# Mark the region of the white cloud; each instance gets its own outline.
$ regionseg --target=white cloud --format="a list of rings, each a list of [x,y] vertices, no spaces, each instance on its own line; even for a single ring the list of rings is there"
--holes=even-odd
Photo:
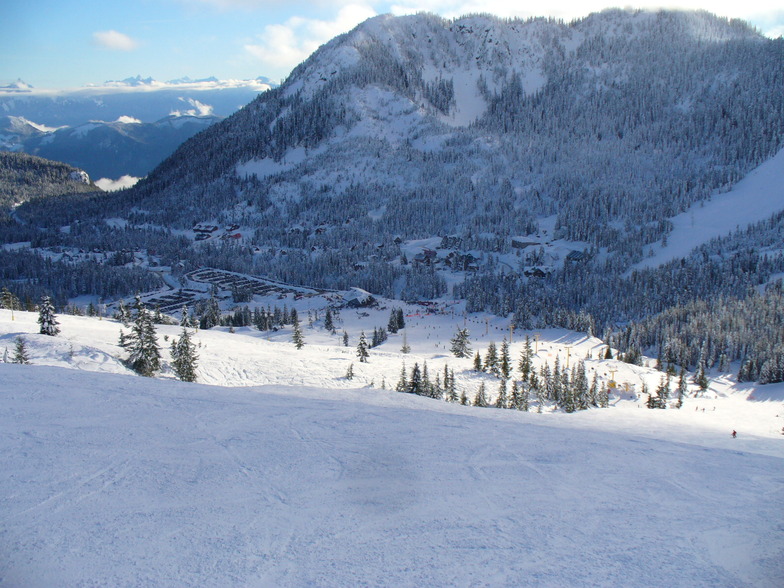
[[[126,115],[122,115],[115,121],[122,124],[141,124],[142,121],[136,118],[129,116]]]
[[[366,4],[348,4],[340,9],[335,19],[330,21],[311,19],[300,17],[292,17],[284,23],[266,26],[258,44],[246,44],[244,47],[247,52],[270,69],[290,69],[304,60],[321,45],[336,36],[349,30],[361,22],[377,14],[373,8]]]
[[[179,100],[185,102],[194,108],[183,110],[173,110],[170,112],[170,116],[211,116],[213,113],[213,106],[201,102],[192,98],[184,98],[180,97]]]
[[[106,49],[124,51],[130,51],[138,47],[138,42],[124,34],[114,30],[107,30],[93,33],[93,39],[96,44]]]
[[[96,185],[103,190],[109,192],[117,191],[123,189],[129,188],[136,184],[141,178],[125,175],[116,180],[112,180],[107,178],[102,178],[94,182]]]

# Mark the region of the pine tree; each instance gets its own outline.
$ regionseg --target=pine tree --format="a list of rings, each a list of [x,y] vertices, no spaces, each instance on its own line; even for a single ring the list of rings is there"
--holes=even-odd
[[[342,335],[342,339],[344,347],[348,347],[349,339],[348,333],[344,330]]]
[[[60,331],[53,304],[48,296],[44,296],[41,302],[39,312],[39,316],[37,321],[40,326],[40,334],[52,336],[56,336]]]
[[[595,371],[589,390],[588,397],[588,401],[589,405],[594,407],[598,406],[598,399],[599,391],[598,376]]]
[[[402,308],[398,308],[396,313],[397,319],[397,327],[398,331],[404,329],[405,329],[406,324],[405,323],[404,313]]]
[[[396,392],[407,393],[409,386],[407,376],[405,363],[403,363],[399,379],[395,388]]]
[[[468,398],[464,389],[462,390],[461,391],[460,398],[459,400],[461,405],[465,406],[469,405]]]
[[[350,364],[347,370],[345,377],[348,380],[353,380],[354,376],[354,372],[353,363],[350,363]]]
[[[299,351],[305,344],[303,335],[301,331],[299,320],[295,318],[293,329],[292,339],[295,346]]]
[[[533,352],[530,341],[530,337],[526,335],[525,341],[519,364],[519,369],[521,372],[523,381],[527,381],[530,373],[533,367],[532,364]]]
[[[429,377],[427,362],[424,360],[422,371],[422,381],[421,394],[423,395],[433,397],[433,385]]]
[[[408,383],[408,392],[414,394],[418,395],[422,393],[422,378],[420,369],[418,363],[415,363],[412,369],[410,377]]]
[[[390,312],[390,316],[388,322],[387,330],[391,333],[394,334],[398,332],[398,319],[396,309],[392,309]]]
[[[486,393],[485,383],[481,382],[478,390],[475,396],[474,402],[474,406],[481,407],[487,407],[488,403]]]
[[[684,397],[687,391],[687,387],[685,379],[685,371],[682,367],[679,375],[678,386],[676,391],[677,395],[677,399],[676,408],[680,409],[682,406]]]
[[[500,374],[499,365],[499,360],[496,346],[494,342],[491,342],[488,347],[484,363],[484,371],[491,373],[497,376]]]
[[[495,407],[498,408],[505,409],[509,408],[509,402],[507,392],[507,380],[502,378],[500,382],[499,388],[499,392],[496,400]]]
[[[449,379],[449,383],[446,387],[446,401],[453,403],[458,402],[459,398],[457,393],[454,372],[450,369]]]
[[[705,369],[705,364],[703,360],[700,360],[697,366],[694,378],[694,383],[697,384],[700,390],[703,391],[707,390],[709,384]]]
[[[336,329],[334,323],[332,313],[330,308],[327,308],[324,321],[324,328],[332,334],[335,334]]]
[[[461,358],[471,357],[471,349],[469,339],[469,333],[467,328],[458,328],[458,329],[455,335],[451,340],[451,351],[456,357]]]
[[[509,378],[512,370],[510,354],[509,348],[509,344],[505,337],[502,342],[499,363],[499,368],[501,376],[505,380]]]
[[[474,371],[478,372],[482,372],[483,370],[481,357],[479,352],[478,350],[475,354],[473,362],[473,367]]]
[[[130,326],[131,322],[131,316],[129,312],[122,299],[118,302],[118,309],[116,315],[117,320],[123,324],[126,328]]]
[[[180,326],[186,327],[190,326],[190,322],[189,313],[187,305],[183,305],[181,313]]]
[[[192,341],[187,327],[183,326],[181,337],[178,339],[173,339],[171,344],[172,366],[176,376],[182,381],[191,382],[196,382],[196,375],[195,371],[198,365],[198,355],[196,351],[196,347]]]
[[[368,350],[368,346],[364,331],[362,331],[359,340],[356,351],[356,353],[360,363],[367,363],[369,355]]]
[[[137,297],[136,312],[130,334],[124,335],[121,331],[121,340],[129,354],[128,363],[133,370],[143,376],[150,377],[160,369],[160,349],[157,342],[157,338],[154,325],[150,316],[139,297]]]
[[[27,342],[25,338],[21,336],[17,336],[15,339],[15,349],[14,354],[12,359],[12,363],[19,364],[29,364],[30,360],[28,351],[27,346]]]

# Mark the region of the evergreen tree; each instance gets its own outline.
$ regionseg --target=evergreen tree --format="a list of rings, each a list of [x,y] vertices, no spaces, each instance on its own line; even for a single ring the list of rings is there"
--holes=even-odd
[[[510,354],[509,348],[509,344],[505,337],[501,346],[499,364],[499,368],[501,376],[505,380],[509,378],[512,370]]]
[[[27,346],[27,342],[25,338],[21,336],[17,336],[15,339],[15,349],[14,354],[12,359],[12,363],[19,364],[29,364],[30,360],[28,351]]]
[[[130,326],[131,322],[131,317],[130,313],[125,305],[123,300],[121,299],[118,304],[118,308],[117,312],[115,316],[117,320],[123,324],[126,328]]]
[[[416,395],[422,394],[422,378],[420,369],[418,363],[415,363],[412,369],[410,377],[408,381],[408,392]]]
[[[407,376],[405,363],[403,363],[399,379],[395,389],[396,391],[401,393],[408,392],[409,386]]]
[[[499,365],[499,360],[496,346],[494,342],[491,342],[488,347],[484,363],[484,371],[491,373],[497,376],[500,374]]]
[[[324,324],[325,329],[332,334],[335,334],[336,329],[334,323],[332,313],[330,308],[327,308],[325,315]]]
[[[598,376],[595,371],[589,390],[588,397],[588,402],[590,406],[598,407],[599,386],[598,381]]]
[[[305,344],[303,335],[301,331],[299,320],[295,319],[293,326],[293,330],[292,339],[295,346],[299,351]]]
[[[49,296],[44,296],[42,299],[39,310],[39,316],[37,321],[40,326],[40,334],[55,336],[60,332],[59,324],[56,317],[54,307]]]
[[[469,339],[469,333],[467,328],[458,328],[456,334],[451,340],[451,351],[456,357],[461,358],[470,357],[471,353],[471,349]]]
[[[181,313],[180,326],[186,327],[190,326],[190,322],[189,313],[187,305],[183,305]]]
[[[353,380],[354,376],[354,372],[353,363],[350,363],[350,364],[347,370],[345,377],[348,380]]]
[[[124,348],[129,354],[128,362],[131,369],[144,376],[150,377],[160,369],[160,349],[158,345],[155,329],[151,316],[142,303],[139,297],[137,297],[136,312],[130,334],[124,335],[121,331],[121,340],[124,344]]]
[[[705,364],[703,360],[700,360],[697,366],[695,373],[694,379],[694,383],[698,385],[701,392],[707,390],[709,384],[708,379],[706,375]]]
[[[171,345],[172,367],[178,379],[188,382],[196,382],[196,375],[195,371],[198,365],[198,356],[195,345],[187,328],[184,325],[180,339],[173,339]]]
[[[393,308],[390,312],[387,329],[390,333],[394,334],[398,332],[399,328],[398,327],[398,319],[396,309]]]
[[[521,372],[523,381],[527,381],[529,379],[529,375],[533,367],[532,363],[533,353],[530,341],[530,337],[526,334],[523,350],[522,349],[519,365],[519,369]]]
[[[485,383],[481,382],[478,390],[475,396],[474,402],[474,406],[481,407],[488,407],[488,401],[486,396],[486,392]]]
[[[682,406],[684,397],[687,391],[687,387],[685,379],[685,371],[682,367],[679,375],[678,386],[676,391],[677,399],[676,408],[680,409]]]
[[[449,382],[446,388],[446,401],[453,403],[460,401],[457,393],[454,372],[450,370],[449,378]]]
[[[433,397],[433,385],[430,380],[428,371],[427,362],[423,361],[421,395],[429,396]]]
[[[483,370],[482,362],[481,357],[479,352],[478,350],[475,354],[473,362],[473,367],[474,371],[478,372],[482,372]]]
[[[462,390],[461,391],[460,398],[459,400],[461,405],[466,406],[469,404],[468,398],[464,389]]]
[[[342,339],[344,347],[348,347],[349,339],[348,333],[344,330],[342,335]]]
[[[397,319],[397,327],[398,331],[404,329],[405,329],[406,324],[405,323],[404,313],[402,308],[398,308],[396,313]]]
[[[499,392],[496,400],[495,407],[498,408],[505,409],[509,408],[509,402],[507,392],[507,383],[506,379],[502,378],[500,382],[499,388]]]
[[[368,350],[368,346],[364,331],[362,331],[359,340],[356,351],[356,354],[359,359],[359,363],[367,363],[369,355]]]
[[[516,410],[520,410],[522,402],[520,385],[519,385],[517,380],[512,380],[512,382],[509,397],[509,408]]]

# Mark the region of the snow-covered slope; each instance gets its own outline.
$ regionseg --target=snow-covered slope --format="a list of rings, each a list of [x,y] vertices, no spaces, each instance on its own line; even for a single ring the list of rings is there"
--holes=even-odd
[[[0,578],[9,586],[96,585],[302,586],[391,585],[495,585],[778,586],[784,578],[782,543],[779,528],[784,454],[779,441],[705,433],[699,442],[684,442],[672,426],[645,437],[607,420],[597,431],[540,415],[466,408],[378,390],[333,391],[286,387],[229,389],[31,366],[0,365],[0,530]]]
[[[645,410],[629,394],[614,397],[611,407],[569,414],[547,410],[542,414],[461,406],[380,388],[382,378],[390,385],[402,362],[428,361],[433,374],[448,361],[463,387],[491,378],[471,373],[470,362],[445,355],[444,340],[463,319],[458,306],[455,313],[428,315],[405,309],[410,355],[399,354],[400,334],[371,351],[370,364],[355,363],[356,377],[351,382],[342,377],[355,355],[317,325],[304,328],[306,347],[295,351],[289,328],[276,333],[201,331],[194,334],[200,356],[199,379],[225,386],[177,383],[166,369],[162,380],[132,375],[119,361],[117,321],[59,315],[62,331],[56,338],[37,334],[36,313],[0,311],[0,348],[10,348],[18,335],[26,337],[33,366],[0,363],[0,583],[16,586],[157,584],[171,586],[519,585],[778,586],[784,577],[784,547],[779,530],[784,445],[781,440],[783,386],[739,387],[724,377],[714,379],[707,394],[688,398],[682,410]],[[599,355],[600,342],[566,330],[539,331],[534,362]],[[606,381],[609,370],[617,381],[657,380],[657,371],[610,360],[586,361]],[[501,320],[472,315],[467,322],[478,349],[503,335]],[[343,310],[341,325],[353,333],[387,315],[385,310]],[[178,335],[179,327],[157,327],[160,338]],[[291,300],[304,316],[314,299]],[[519,355],[522,333],[516,333],[513,355]]]
[[[784,149],[778,154],[755,169],[739,182],[728,192],[712,196],[710,200],[695,204],[686,211],[670,219],[674,228],[667,236],[666,247],[656,243],[649,248],[650,255],[634,266],[634,269],[654,267],[675,259],[687,256],[694,248],[715,238],[723,236],[754,223],[768,218],[784,209]]]

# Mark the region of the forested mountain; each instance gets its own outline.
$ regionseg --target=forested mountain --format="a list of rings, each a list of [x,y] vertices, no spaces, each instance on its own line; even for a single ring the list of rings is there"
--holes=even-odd
[[[453,293],[469,300],[469,309],[511,314],[520,325],[552,324],[597,331],[719,294],[739,301],[782,272],[784,243],[762,226],[663,267],[628,273],[651,243],[666,241],[671,217],[722,192],[784,146],[784,39],[767,39],[745,23],[698,12],[610,10],[570,23],[545,19],[505,20],[483,15],[450,20],[431,15],[374,18],[321,47],[279,87],[271,89],[232,116],[191,138],[132,190],[75,205],[44,201],[20,208],[19,216],[38,232],[28,238],[42,245],[78,244],[105,249],[114,244],[154,248],[163,262],[187,269],[205,264],[324,288],[360,287],[375,293],[409,299],[444,295],[447,283],[429,262],[409,264],[403,246],[417,239],[445,238],[468,271]],[[541,242],[563,240],[579,253],[576,264],[559,259],[548,271],[526,275],[524,263],[501,260],[513,250],[513,237],[541,235]],[[186,243],[200,222],[240,228],[235,240]],[[60,225],[92,220],[62,233]],[[545,253],[530,256],[540,265]],[[102,217],[123,220],[106,225]]]
[[[279,240],[288,224],[307,222],[341,223],[354,218],[361,234],[419,238],[445,233],[511,235],[530,232],[539,216],[558,214],[557,234],[620,252],[631,259],[640,254],[641,244],[659,239],[668,230],[664,219],[730,184],[779,149],[784,127],[784,42],[764,39],[745,24],[698,13],[608,11],[568,25],[550,20],[505,21],[483,16],[447,21],[434,16],[377,17],[322,47],[279,88],[260,96],[251,106],[183,147],[126,199],[166,224],[177,223],[173,209],[161,205],[176,198],[182,208],[217,214],[242,201],[242,223],[260,227],[258,239]]]
[[[0,215],[7,215],[11,208],[32,200],[68,194],[79,194],[100,191],[90,180],[89,175],[82,170],[63,163],[21,153],[0,152]]]

